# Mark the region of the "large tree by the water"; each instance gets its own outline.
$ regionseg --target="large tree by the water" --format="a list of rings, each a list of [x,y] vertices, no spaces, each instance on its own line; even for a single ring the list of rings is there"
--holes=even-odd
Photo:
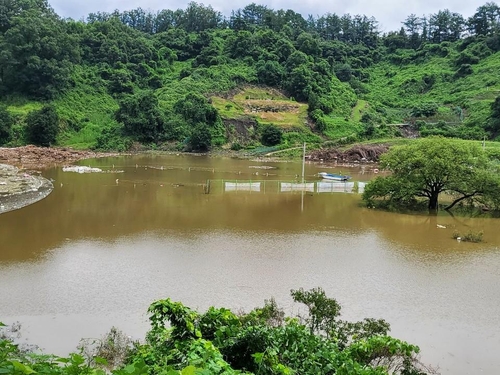
[[[389,152],[381,157],[381,167],[390,171],[392,175],[385,177],[378,177],[367,185],[363,198],[367,203],[373,203],[379,199],[402,205],[409,205],[420,198],[427,199],[429,211],[438,209],[440,195],[445,192],[452,198],[445,209],[449,210],[458,203],[468,199],[472,201],[487,200],[496,205],[500,198],[500,179],[498,173],[479,144],[465,141],[438,137],[416,140],[406,145],[392,147]]]

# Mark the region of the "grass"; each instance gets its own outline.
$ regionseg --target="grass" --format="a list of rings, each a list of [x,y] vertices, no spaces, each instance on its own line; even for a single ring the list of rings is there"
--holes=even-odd
[[[479,243],[483,241],[483,233],[482,231],[476,232],[469,230],[466,234],[462,235],[457,231],[454,231],[452,238],[457,240],[466,242]]]
[[[81,67],[75,69],[75,78],[76,86],[66,92],[58,99],[53,102],[62,120],[62,131],[58,138],[58,143],[61,145],[71,147],[78,149],[85,149],[92,148],[95,144],[97,138],[103,129],[115,124],[114,114],[118,107],[117,101],[109,95],[103,81],[98,77],[92,69]]]
[[[304,128],[307,123],[307,104],[293,101],[287,98],[283,93],[271,88],[246,87],[230,98],[226,99],[219,96],[212,96],[212,103],[219,112],[222,118],[227,119],[249,118],[254,118],[261,124],[273,124],[281,127],[285,129],[298,128]]]
[[[2,98],[2,104],[6,105],[8,110],[13,116],[18,117],[24,118],[29,112],[41,109],[43,105],[42,103],[30,100],[24,97],[16,95],[8,96]]]
[[[351,116],[352,121],[356,122],[360,122],[361,120],[363,111],[367,108],[368,104],[368,102],[364,100],[358,100],[355,107],[353,108]]]
[[[398,65],[385,61],[366,69],[370,76],[370,80],[367,85],[369,92],[363,95],[363,99],[371,103],[380,103],[389,110],[398,109],[405,109],[407,111],[393,112],[393,121],[402,122],[408,117],[408,110],[418,103],[435,103],[439,106],[438,114],[428,119],[423,117],[424,121],[435,122],[440,121],[460,123],[460,116],[453,110],[460,106],[464,115],[463,124],[467,126],[474,126],[483,127],[489,116],[491,103],[500,93],[500,80],[496,74],[500,69],[500,52],[482,59],[479,64],[473,65],[473,74],[463,77],[455,76],[457,68],[453,62],[458,52],[451,47],[449,55],[445,57],[434,56],[426,57],[425,61],[413,62]],[[428,79],[433,80],[431,84],[426,84]],[[400,54],[409,52],[405,51]]]
[[[358,122],[353,122],[348,119],[329,116],[325,116],[326,125],[326,129],[324,132],[325,135],[332,140],[337,140],[348,137],[354,137],[351,143],[356,142],[358,133],[363,130],[363,126]]]

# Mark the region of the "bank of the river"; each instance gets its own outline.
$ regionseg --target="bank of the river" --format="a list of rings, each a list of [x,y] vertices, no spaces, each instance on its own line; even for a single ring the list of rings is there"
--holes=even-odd
[[[38,170],[57,165],[70,164],[80,160],[110,156],[117,156],[117,153],[106,153],[82,150],[76,150],[65,148],[49,148],[30,145],[16,148],[0,148],[0,164],[0,180],[0,214],[24,207],[40,200],[47,196],[53,189],[51,182],[39,176],[19,171],[16,167],[26,170]],[[388,145],[366,145],[358,144],[346,150],[336,149],[327,149],[313,150],[307,154],[307,159],[311,161],[324,162],[334,162],[345,165],[359,163],[368,163],[377,162],[381,154],[388,150]],[[250,153],[246,150],[236,151],[230,150],[216,149],[207,154],[215,157],[256,158],[263,161],[275,161],[284,160],[277,152],[269,156]],[[289,159],[291,155],[287,155],[284,159]],[[158,152],[162,154],[170,154],[167,152]]]
[[[37,202],[49,195],[53,189],[53,185],[50,181],[39,175],[25,173],[10,165],[0,164],[0,214],[15,210]]]
[[[33,169],[41,169],[55,165],[62,164],[72,163],[79,160],[109,156],[115,156],[119,154],[115,153],[103,153],[91,151],[76,150],[65,148],[55,148],[39,147],[31,145],[12,148],[0,148],[0,163],[12,165],[22,168]]]
[[[107,153],[98,153],[91,151],[84,151],[61,148],[46,148],[30,145],[26,146],[13,148],[0,148],[0,183],[0,214],[15,210],[37,202],[49,195],[53,189],[52,183],[48,180],[34,173],[26,173],[25,170],[40,170],[55,165],[68,164],[79,160],[107,156],[118,155]]]

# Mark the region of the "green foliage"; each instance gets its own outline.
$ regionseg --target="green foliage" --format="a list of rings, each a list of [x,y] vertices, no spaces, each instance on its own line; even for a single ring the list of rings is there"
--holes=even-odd
[[[35,111],[29,113],[26,120],[27,128],[27,137],[28,141],[36,145],[48,147],[54,144],[59,130],[59,117],[54,106],[52,105],[45,105],[42,109]]]
[[[94,149],[104,151],[117,151],[122,152],[127,151],[130,147],[132,143],[132,139],[124,135],[122,126],[109,126],[101,129],[100,135],[97,135],[95,144],[93,147]]]
[[[349,322],[340,320],[340,306],[334,299],[328,298],[320,287],[310,290],[299,289],[292,292],[293,299],[308,306],[308,315],[304,318],[308,326],[302,324],[298,318],[287,317],[274,299],[265,302],[264,306],[247,313],[235,314],[228,309],[210,307],[203,315],[171,299],[155,301],[148,309],[151,325],[144,344],[133,344],[121,333],[114,329],[102,339],[83,343],[81,354],[71,354],[66,358],[35,354],[23,351],[9,340],[0,336],[0,373],[23,375],[38,373],[52,375],[141,375],[150,374],[183,375],[206,374],[234,375],[238,374],[283,375],[299,374],[308,375],[329,374],[380,375],[389,373],[398,375],[417,374],[422,375],[435,373],[420,364],[417,359],[418,347],[388,336],[389,325],[384,320],[366,319],[360,322]]]
[[[119,108],[115,114],[115,120],[123,124],[125,134],[143,142],[159,142],[165,137],[165,118],[159,107],[158,99],[152,91],[146,91],[135,95],[127,96],[119,102]]]
[[[6,3],[4,10],[11,14],[6,17],[0,43],[3,52],[0,61],[2,67],[0,71],[1,83],[0,87],[4,93],[18,92],[36,98],[48,99],[57,95],[70,84],[71,64],[79,60],[78,44],[72,34],[68,32],[66,25],[53,11],[45,1],[27,2],[21,8],[18,1]]]
[[[411,115],[414,117],[430,117],[435,115],[438,111],[438,105],[435,103],[422,103],[417,106],[413,107],[411,111]]]
[[[283,131],[278,127],[271,124],[264,126],[264,127],[262,131],[261,138],[261,143],[266,146],[273,146],[277,145],[282,142],[281,141],[283,136]]]
[[[452,202],[445,209],[450,209],[458,203],[465,200],[476,200],[482,197],[496,197],[500,192],[500,180],[495,172],[486,155],[478,145],[462,141],[436,137],[416,141],[404,146],[396,146],[390,149],[381,159],[381,166],[391,171],[393,175],[386,177],[379,177],[372,181],[366,186],[363,198],[369,205],[374,205],[380,199],[384,199],[385,204],[396,204],[409,207],[414,204],[417,198],[425,198],[428,202],[428,208],[435,211],[438,207],[438,201],[440,194],[445,192],[453,197]]]
[[[454,231],[452,237],[452,238],[456,239],[460,241],[476,243],[479,243],[483,241],[483,232],[481,231],[477,232],[471,231],[469,231],[463,235],[456,231]]]
[[[14,122],[14,121],[11,115],[5,106],[0,105],[0,145],[2,145],[6,143],[10,140],[11,136],[11,129]]]
[[[192,149],[192,150],[202,152],[208,151],[211,147],[212,143],[212,136],[209,127],[205,124],[200,123],[194,127],[191,133],[189,143]]]
[[[265,302],[264,307],[255,309],[246,314],[236,315],[224,308],[209,308],[205,314],[199,314],[177,302],[168,299],[153,303],[149,310],[152,327],[146,344],[139,347],[131,359],[132,363],[143,363],[154,373],[178,374],[181,369],[213,374],[288,374],[297,373],[308,375],[339,373],[343,374],[346,368],[351,368],[350,374],[386,374],[388,370],[395,374],[424,374],[429,373],[414,360],[419,348],[388,336],[389,325],[383,320],[366,319],[360,322],[348,322],[340,320],[340,305],[333,299],[328,298],[320,287],[307,291],[300,289],[292,292],[293,299],[308,305],[308,315],[304,318],[308,326],[301,324],[298,318],[287,318],[274,299]]]
[[[500,96],[495,99],[495,100],[491,105],[491,114],[489,124],[489,130],[491,130],[495,135],[499,133],[500,131]]]
[[[334,300],[326,297],[326,293],[321,288],[305,291],[302,289],[290,291],[295,302],[299,302],[305,304],[308,309],[308,313],[309,317],[306,321],[312,334],[313,333],[327,332],[334,328],[335,321],[340,315],[341,306]]]
[[[124,136],[145,143],[169,140],[183,142],[201,122],[209,125],[212,147],[224,145],[228,131],[203,99],[215,96],[231,102],[232,90],[251,84],[263,84],[282,91],[302,104],[298,112],[277,111],[269,116],[236,106],[224,111],[214,103],[222,117],[234,119],[250,115],[263,124],[276,124],[287,130],[296,125],[306,128],[307,113],[312,114],[315,128],[327,141],[343,142],[398,135],[384,124],[414,123],[415,119],[426,118],[427,125],[421,130],[421,136],[439,135],[469,139],[497,137],[498,131],[490,105],[498,95],[500,83],[495,74],[500,68],[500,46],[498,6],[489,3],[478,8],[475,14],[467,20],[459,14],[443,10],[424,18],[410,14],[402,23],[403,29],[382,34],[375,19],[363,16],[335,15],[312,16],[307,20],[292,10],[274,10],[267,7],[251,4],[226,18],[209,6],[191,3],[185,9],[165,10],[154,13],[142,9],[90,14],[85,22],[62,19],[55,14],[46,1],[8,1],[0,12],[0,96],[12,115],[20,114],[12,128],[10,144],[21,144],[26,116],[24,103],[28,97],[38,101],[51,99],[61,117],[58,144],[81,148],[110,145],[122,148],[119,141],[103,142],[104,129],[115,128],[115,111],[151,90],[158,100],[139,114],[123,111]],[[459,114],[451,109],[461,107]]]
[[[206,98],[199,94],[195,93],[190,93],[175,103],[174,110],[182,116],[187,123],[192,124],[202,123],[210,126],[214,126],[218,118],[217,110],[209,103]]]

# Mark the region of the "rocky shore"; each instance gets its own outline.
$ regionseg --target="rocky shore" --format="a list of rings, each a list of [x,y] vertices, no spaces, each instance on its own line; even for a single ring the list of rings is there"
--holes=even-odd
[[[63,148],[46,148],[29,145],[27,146],[12,148],[0,148],[0,214],[21,208],[39,201],[49,195],[53,189],[52,183],[48,180],[34,173],[25,172],[31,170],[38,170],[57,165],[70,164],[79,160],[113,155],[117,154],[99,153],[91,151],[82,151]]]
[[[53,184],[48,180],[43,177],[21,171],[17,168],[9,165],[0,164],[0,214],[15,210],[37,202],[49,195],[53,189]]]
[[[90,151],[84,151],[65,148],[46,148],[29,145],[27,146],[12,148],[0,148],[0,163],[12,165],[20,168],[35,169],[42,169],[49,166],[73,163],[78,160],[116,155],[118,154],[101,153]]]
[[[375,144],[373,145],[355,145],[349,149],[344,151],[336,148],[315,150],[308,155],[308,159],[311,161],[320,161],[329,162],[334,161],[340,163],[363,163],[378,162],[381,155],[389,150],[389,145],[379,144]]]

